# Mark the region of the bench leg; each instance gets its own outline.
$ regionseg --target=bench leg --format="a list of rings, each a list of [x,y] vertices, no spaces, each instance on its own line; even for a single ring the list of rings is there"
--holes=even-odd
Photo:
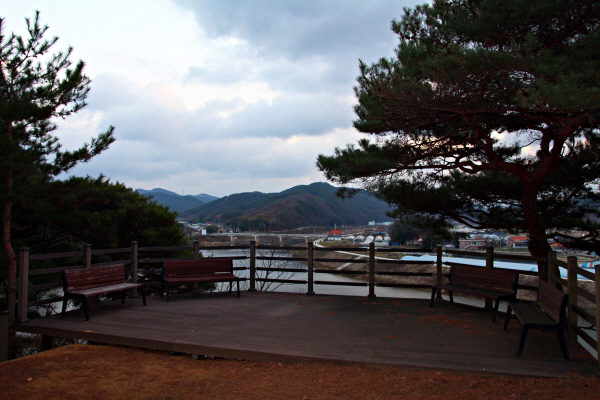
[[[169,302],[169,286],[167,281],[165,284],[166,301],[167,302]]]
[[[146,300],[145,291],[145,287],[143,284],[140,288],[140,292],[142,297],[143,302],[143,306],[146,306]]]
[[[512,313],[512,309],[510,303],[507,308],[506,319],[505,317],[504,328],[502,329],[507,330],[511,316]]]
[[[82,304],[86,321],[89,321],[89,314],[88,301],[87,297],[83,296],[82,299]]]
[[[237,292],[239,298],[240,296],[240,283],[239,279],[235,282],[237,282]]]
[[[517,353],[517,357],[522,357],[522,354],[524,346],[528,332],[529,329],[525,324],[522,328],[518,351]]]
[[[454,305],[453,298],[453,293],[452,291],[448,291],[449,298],[450,300],[450,304],[453,305]]]
[[[496,299],[493,312],[492,322],[495,323],[497,318],[498,308],[499,310],[500,299]]]
[[[432,289],[432,293],[430,303],[430,307],[431,309],[434,305],[434,301],[437,289],[435,286]]]
[[[164,283],[165,282],[161,281],[160,291],[160,295],[161,299],[163,297],[164,289]]]
[[[124,304],[126,296],[129,290],[123,290],[121,295],[121,304]]]
[[[567,347],[567,343],[565,337],[564,330],[561,326],[561,328],[557,329],[557,334],[558,338],[563,354],[565,360],[570,361],[569,355]]]
[[[63,302],[61,314],[61,318],[64,318],[65,316],[66,310],[68,303],[68,299],[67,297],[63,297]]]
[[[230,281],[229,290],[229,295],[231,295],[232,289],[233,281]]]

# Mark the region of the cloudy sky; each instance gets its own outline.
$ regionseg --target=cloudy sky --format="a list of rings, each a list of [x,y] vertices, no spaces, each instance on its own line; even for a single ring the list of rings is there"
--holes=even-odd
[[[204,0],[1,0],[1,17],[5,18],[4,34],[25,34],[25,17],[33,17],[35,9],[40,11],[42,23],[51,26],[48,35],[60,37],[53,53],[74,46],[73,61],[83,60],[92,83],[87,108],[59,124],[58,135],[65,148],[76,148],[111,125],[115,126],[116,142],[102,154],[70,171],[69,175],[97,177],[100,173],[133,188],[151,189],[158,187],[186,195],[203,193],[218,196],[250,191],[277,192],[299,185],[325,180],[314,164],[319,153],[331,154],[336,147],[355,142],[362,136],[352,128],[355,80],[358,75],[358,58],[370,63],[392,55],[398,39],[389,28],[391,20],[402,16],[402,7],[412,7],[425,1],[404,0]]]

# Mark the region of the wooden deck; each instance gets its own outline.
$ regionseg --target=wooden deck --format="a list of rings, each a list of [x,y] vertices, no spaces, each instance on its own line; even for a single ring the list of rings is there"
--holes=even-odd
[[[90,321],[85,322],[82,310],[71,311],[63,320],[58,315],[36,319],[18,326],[16,330],[58,337],[77,338],[97,342],[200,355],[260,361],[285,362],[318,362],[349,363],[362,365],[507,374],[523,376],[564,377],[574,374],[588,376],[597,373],[596,360],[580,346],[570,344],[571,362],[563,361],[555,334],[530,332],[522,358],[516,358],[520,328],[516,321],[512,321],[508,331],[503,331],[503,315],[493,324],[489,312],[460,305],[451,306],[447,301],[436,301],[436,308],[429,308],[428,300],[420,299],[361,298],[357,297],[254,292],[243,292],[241,298],[220,293],[197,295],[173,295],[169,303],[155,296],[148,297],[148,306],[143,308],[141,299],[128,299],[123,306],[118,302],[101,305],[91,311]]]

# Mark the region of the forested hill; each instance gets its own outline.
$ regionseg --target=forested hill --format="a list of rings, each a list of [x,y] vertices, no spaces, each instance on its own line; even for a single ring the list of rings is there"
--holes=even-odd
[[[141,194],[152,197],[152,199],[159,204],[169,207],[170,211],[175,211],[179,213],[183,211],[198,207],[217,198],[206,194],[201,194],[193,196],[189,195],[184,196],[161,188],[156,188],[151,190],[137,189],[136,191]]]
[[[180,218],[193,222],[208,222],[237,225],[242,229],[263,227],[271,229],[293,229],[301,226],[354,225],[365,224],[369,221],[376,221],[380,222],[393,221],[385,213],[391,209],[387,204],[366,193],[360,193],[353,198],[344,200],[335,195],[337,188],[326,183],[312,183],[314,184],[297,186],[279,193],[268,194],[257,192],[235,194],[221,198],[195,208],[180,213]]]

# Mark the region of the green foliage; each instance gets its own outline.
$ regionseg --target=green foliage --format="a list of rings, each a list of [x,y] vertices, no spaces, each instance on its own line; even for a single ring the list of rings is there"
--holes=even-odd
[[[206,228],[206,233],[209,234],[217,233],[218,231],[217,227],[213,225],[208,225]]]
[[[401,246],[406,244],[408,242],[417,240],[426,233],[424,230],[414,226],[398,220],[393,223],[390,234],[391,241],[400,244]]]
[[[48,27],[40,25],[37,11],[33,21],[26,19],[29,38],[24,38],[12,34],[7,37],[3,31],[4,20],[0,19],[0,199],[2,205],[2,238],[4,259],[1,266],[8,276],[7,294],[9,311],[12,319],[14,312],[16,285],[16,257],[12,244],[12,206],[24,204],[44,190],[44,186],[59,174],[69,170],[78,163],[85,162],[106,149],[114,140],[112,127],[78,149],[71,151],[63,151],[57,137],[53,133],[57,128],[54,122],[56,118],[66,118],[86,106],[85,100],[89,91],[89,78],[83,74],[84,63],[80,60],[74,67],[70,59],[72,49],[54,54],[48,54],[58,38],[49,40],[43,39]]]
[[[185,239],[176,217],[175,213],[120,183],[113,183],[101,176],[95,179],[89,178],[73,177],[65,181],[56,181],[47,185],[45,195],[36,199],[36,207],[19,208],[15,215],[15,224],[19,226],[18,239],[24,242],[36,252],[44,253],[71,250],[81,243],[89,243],[96,249],[121,248],[131,246],[131,241],[138,241],[141,246],[154,246],[167,245],[172,246],[185,245]]]
[[[372,65],[360,64],[361,73],[355,90],[358,100],[354,125],[360,131],[374,135],[377,140],[362,139],[358,145],[335,150],[334,156],[319,155],[317,165],[331,181],[373,191],[382,199],[398,206],[396,214],[408,218],[430,218],[433,225],[442,225],[449,219],[480,229],[487,228],[529,232],[530,253],[544,257],[550,249],[547,239],[553,237],[572,247],[600,249],[597,224],[599,200],[595,190],[600,177],[599,161],[600,83],[597,73],[600,67],[600,2],[589,0],[576,1],[560,0],[437,0],[432,3],[405,10],[403,18],[391,24],[400,41],[394,59],[383,59]],[[587,233],[583,240],[570,236],[569,229],[580,229]]]

